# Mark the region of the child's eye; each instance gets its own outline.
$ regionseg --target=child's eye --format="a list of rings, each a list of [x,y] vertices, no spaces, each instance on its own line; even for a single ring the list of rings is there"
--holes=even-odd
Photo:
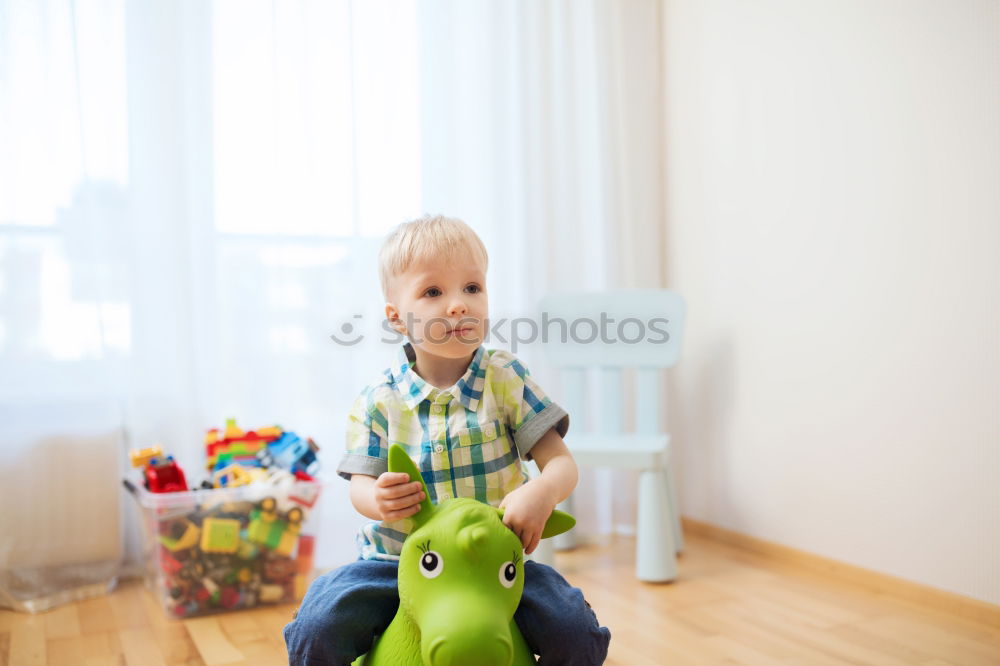
[[[481,288],[477,285],[475,284],[471,284],[466,287],[466,291],[469,293],[473,293],[473,294],[481,292]]]
[[[434,297],[439,296],[441,293],[439,289],[435,287],[433,287],[424,292],[424,296]]]

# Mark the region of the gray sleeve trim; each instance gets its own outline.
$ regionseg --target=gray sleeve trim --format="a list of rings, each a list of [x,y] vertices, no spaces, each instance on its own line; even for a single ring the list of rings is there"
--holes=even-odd
[[[565,410],[553,402],[522,425],[514,434],[514,440],[521,458],[525,460],[531,460],[530,450],[537,442],[550,428],[555,427],[560,436],[565,437],[569,424],[569,416]]]
[[[345,479],[350,480],[352,474],[362,474],[377,477],[388,470],[386,459],[364,455],[347,453],[341,461],[337,471],[338,475]]]

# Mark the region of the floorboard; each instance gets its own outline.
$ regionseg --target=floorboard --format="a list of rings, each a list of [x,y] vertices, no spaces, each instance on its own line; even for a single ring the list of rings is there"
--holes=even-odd
[[[611,628],[613,636],[608,665],[634,666],[644,664],[708,665],[883,666],[1000,666],[1000,628],[835,579],[804,567],[782,564],[718,541],[694,535],[687,537],[678,580],[668,585],[642,584],[633,578],[633,540],[622,538],[556,555],[558,567],[571,583],[581,587],[603,623]],[[0,610],[0,666],[121,666],[279,666],[287,663],[281,629],[295,610],[291,604],[178,621],[167,618],[150,593],[137,582],[123,584],[109,596],[80,602],[36,616]]]

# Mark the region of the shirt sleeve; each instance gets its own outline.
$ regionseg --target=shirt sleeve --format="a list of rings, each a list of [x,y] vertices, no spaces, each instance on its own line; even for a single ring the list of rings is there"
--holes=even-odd
[[[527,368],[513,355],[504,353],[505,359],[503,378],[504,386],[503,409],[508,427],[513,431],[514,440],[521,458],[531,460],[530,451],[541,437],[554,427],[560,436],[566,436],[569,424],[569,416],[565,410],[549,398],[538,384],[531,376]]]
[[[362,474],[376,477],[387,471],[388,450],[387,419],[385,412],[373,398],[372,392],[367,391],[355,400],[348,415],[346,434],[346,452],[337,469],[338,475],[349,480],[353,474]]]

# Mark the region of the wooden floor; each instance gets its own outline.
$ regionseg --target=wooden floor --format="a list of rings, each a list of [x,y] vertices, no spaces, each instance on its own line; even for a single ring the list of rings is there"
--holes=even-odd
[[[572,583],[581,587],[601,620],[613,633],[608,664],[730,664],[845,665],[1000,666],[1000,628],[956,617],[897,598],[879,594],[703,538],[690,537],[680,564],[680,580],[670,585],[643,585],[632,578],[632,541],[624,540],[559,555],[558,567]],[[0,610],[0,665],[103,665],[156,666],[160,664],[242,664],[258,666],[287,664],[280,630],[292,615],[293,606],[281,606],[180,621],[168,620],[147,590],[132,582],[111,594],[34,616]]]

